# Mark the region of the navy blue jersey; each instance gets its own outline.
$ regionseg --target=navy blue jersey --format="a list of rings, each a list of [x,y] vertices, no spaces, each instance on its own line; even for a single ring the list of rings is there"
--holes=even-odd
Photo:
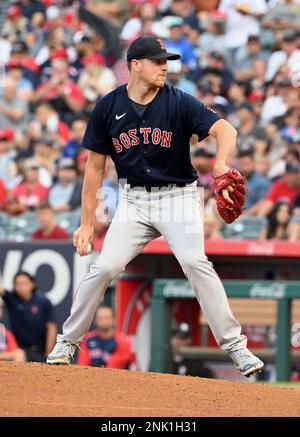
[[[135,355],[132,349],[131,343],[128,337],[119,332],[115,332],[112,338],[108,339],[103,339],[99,334],[97,330],[95,330],[88,333],[84,338],[81,344],[80,350],[78,354],[78,364],[97,367],[104,366],[110,368],[131,369],[135,369]]]
[[[169,85],[164,86],[148,106],[144,114],[139,117],[127,94],[126,85],[122,85],[99,100],[91,114],[87,128],[83,139],[82,146],[92,151],[111,156],[115,164],[119,179],[126,179],[129,184],[158,186],[171,183],[190,183],[197,179],[197,174],[191,164],[190,155],[190,139],[193,134],[197,134],[200,141],[207,137],[210,128],[220,117],[201,102],[192,96]]]
[[[36,293],[27,301],[22,300],[16,293],[6,291],[3,297],[7,309],[9,314],[12,331],[14,334],[20,347],[38,346],[45,351],[46,333],[46,323],[50,321],[54,321],[53,307],[49,300],[41,293]]]
[[[107,362],[112,354],[114,353],[117,348],[118,344],[114,337],[109,339],[105,340],[100,337],[95,331],[89,335],[86,339],[85,345],[88,352],[89,360],[90,360],[89,365],[96,367],[106,366]]]

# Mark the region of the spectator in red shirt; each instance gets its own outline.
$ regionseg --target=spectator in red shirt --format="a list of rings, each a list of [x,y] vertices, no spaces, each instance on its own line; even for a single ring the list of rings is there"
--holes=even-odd
[[[25,212],[29,210],[34,210],[42,202],[46,201],[48,197],[48,188],[39,183],[39,167],[37,162],[34,159],[30,158],[25,161],[24,166],[24,180],[18,185],[14,188],[13,192],[13,196],[8,204],[7,209],[10,214],[19,214]]]
[[[69,236],[65,229],[55,223],[55,218],[53,210],[48,203],[44,202],[37,207],[37,220],[41,227],[32,234],[32,238],[35,240],[65,240],[69,239]]]
[[[78,364],[82,365],[98,367],[115,368],[122,369],[135,370],[136,366],[135,355],[129,338],[122,333],[115,331],[114,320],[114,315],[112,309],[106,306],[101,306],[96,310],[95,321],[96,329],[88,333],[83,339],[78,356]]]
[[[11,331],[9,331],[1,321],[3,316],[3,312],[2,308],[4,303],[0,297],[0,361],[12,361],[25,362],[25,355],[22,349],[20,349],[14,336]]]
[[[41,84],[38,88],[33,98],[33,102],[48,102],[59,114],[65,121],[69,121],[75,113],[79,112],[84,109],[85,100],[81,92],[75,83],[70,80],[68,73],[69,65],[66,59],[61,58],[52,60],[51,67],[52,65],[52,75],[50,80]]]
[[[6,188],[4,183],[0,178],[0,211],[5,209],[6,195]]]
[[[22,39],[18,39],[12,44],[9,62],[19,62],[24,68],[26,72],[26,77],[31,81],[33,85],[35,85],[37,78],[38,73],[39,75],[39,67],[35,60],[35,58],[29,55],[29,50],[26,42]]]
[[[258,215],[263,216],[267,216],[271,211],[274,205],[279,202],[286,201],[291,207],[300,189],[300,166],[299,162],[294,161],[286,162],[286,173],[284,177],[276,181],[272,186],[268,192],[265,198],[261,203],[258,210]]]

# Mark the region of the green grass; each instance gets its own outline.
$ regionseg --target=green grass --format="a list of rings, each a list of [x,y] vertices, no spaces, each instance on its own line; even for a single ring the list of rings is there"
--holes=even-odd
[[[267,385],[278,386],[291,388],[295,388],[300,389],[300,382],[296,383],[292,382],[272,382],[270,383],[266,381],[257,381],[257,383],[262,383]]]

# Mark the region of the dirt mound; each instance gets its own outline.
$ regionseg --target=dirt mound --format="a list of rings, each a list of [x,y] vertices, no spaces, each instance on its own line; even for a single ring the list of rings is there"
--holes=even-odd
[[[209,416],[300,416],[300,389],[273,387],[267,385],[225,381],[172,375],[73,366],[61,367],[33,363],[25,364],[7,363],[1,362],[0,367],[0,416],[80,416],[133,417],[142,416],[146,417]]]

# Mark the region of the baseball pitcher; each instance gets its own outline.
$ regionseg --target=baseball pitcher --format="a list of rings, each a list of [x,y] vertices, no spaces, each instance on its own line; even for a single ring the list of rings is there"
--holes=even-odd
[[[165,238],[191,284],[201,307],[205,314],[215,338],[221,348],[228,352],[235,366],[247,377],[263,370],[264,364],[247,349],[247,339],[241,332],[241,326],[233,316],[221,281],[205,254],[203,223],[196,183],[197,175],[190,161],[190,136],[196,133],[200,141],[210,135],[216,139],[217,152],[214,170],[216,199],[219,213],[228,224],[240,215],[245,201],[246,185],[245,180],[236,169],[229,169],[228,164],[235,148],[237,132],[231,125],[195,98],[165,83],[168,69],[167,61],[179,59],[179,54],[167,52],[162,41],[154,36],[142,36],[134,41],[128,49],[127,58],[130,76],[128,84],[119,87],[99,100],[91,114],[82,145],[89,150],[82,193],[82,211],[81,224],[74,234],[73,242],[80,256],[87,255],[93,238],[96,203],[96,193],[102,183],[106,158],[109,154],[114,162],[119,180],[126,180],[118,208],[106,235],[101,254],[80,283],[76,292],[70,315],[63,327],[63,333],[58,336],[56,345],[47,360],[47,364],[69,364],[76,348],[90,327],[95,311],[112,279],[122,272],[130,261],[140,253],[148,242],[161,235]]]

